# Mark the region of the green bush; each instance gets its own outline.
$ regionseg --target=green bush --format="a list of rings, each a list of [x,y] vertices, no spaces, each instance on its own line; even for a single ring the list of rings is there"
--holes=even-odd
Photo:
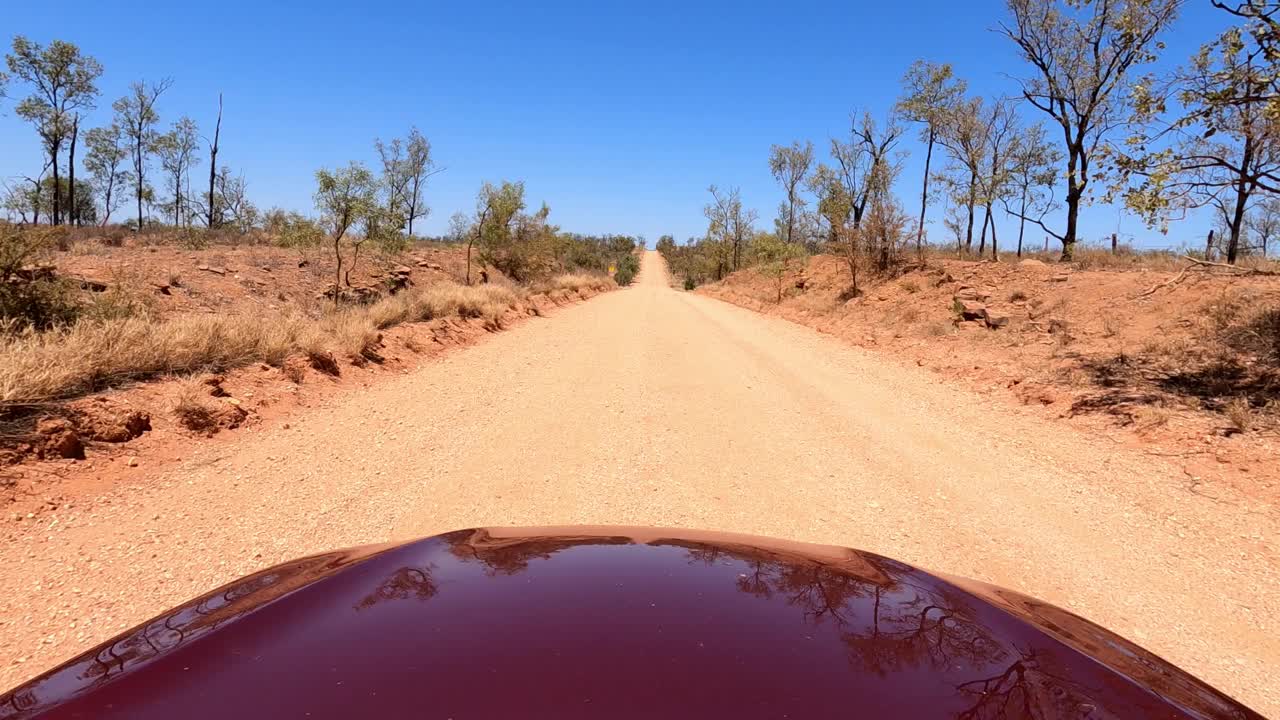
[[[691,291],[697,288],[697,282],[691,277],[686,277],[684,280],[684,289],[687,291]]]
[[[639,262],[637,258],[634,254],[629,254],[624,256],[619,260],[614,278],[615,282],[620,286],[626,286],[632,283],[639,271]]]

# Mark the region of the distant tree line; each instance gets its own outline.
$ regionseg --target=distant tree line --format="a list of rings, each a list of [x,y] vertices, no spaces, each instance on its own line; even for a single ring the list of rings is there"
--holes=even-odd
[[[848,136],[828,139],[824,160],[809,140],[771,147],[767,165],[783,196],[770,231],[755,228],[756,212],[743,208],[737,188],[710,187],[706,233],[679,246],[668,236],[657,243],[673,269],[691,285],[719,278],[749,262],[776,271],[795,255],[819,250],[838,253],[848,261],[852,293],[856,295],[861,271],[886,272],[924,255],[929,209],[942,205],[944,236],[932,244],[951,244],[959,255],[998,258],[1001,250],[997,219],[1001,213],[1016,220],[1016,239],[1006,240],[1021,257],[1029,228],[1057,240],[1063,261],[1070,261],[1080,240],[1080,209],[1097,199],[1121,202],[1153,228],[1167,231],[1170,222],[1202,207],[1212,211],[1217,226],[1204,251],[1234,264],[1241,254],[1268,251],[1280,225],[1280,1],[1213,2],[1235,25],[1206,43],[1185,65],[1160,75],[1141,73],[1164,50],[1163,37],[1175,23],[1182,0],[1006,0],[1006,15],[996,27],[1027,65],[1010,96],[974,96],[949,63],[918,60],[903,74],[901,98],[882,115],[868,110],[852,114]],[[923,175],[914,218],[894,190],[907,157],[899,142],[913,126],[924,148]]]

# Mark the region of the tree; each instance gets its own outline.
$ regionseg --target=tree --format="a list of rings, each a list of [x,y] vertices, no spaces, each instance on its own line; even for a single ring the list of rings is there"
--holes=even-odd
[[[985,212],[980,240],[979,257],[983,256],[986,238],[986,230],[990,225],[992,238],[992,260],[999,260],[996,228],[992,208],[993,204],[1007,193],[1010,176],[1008,145],[1018,131],[1017,118],[1010,102],[997,97],[991,102],[988,114],[981,120],[985,134],[985,153],[988,163],[986,173],[981,177],[980,184]]]
[[[314,198],[332,246],[336,265],[334,291],[335,305],[339,300],[339,289],[343,281],[343,266],[345,259],[343,252],[343,242],[347,237],[348,233],[366,221],[377,208],[377,184],[372,173],[362,163],[352,162],[346,167],[331,171],[323,169],[316,172],[317,189]]]
[[[1246,218],[1246,224],[1252,234],[1258,241],[1258,248],[1265,259],[1268,255],[1270,241],[1280,236],[1280,198],[1269,197],[1255,204],[1250,210]]]
[[[59,159],[62,146],[72,132],[74,119],[78,111],[91,109],[98,92],[96,82],[103,72],[102,66],[93,58],[82,54],[77,45],[57,40],[44,47],[20,35],[13,38],[11,54],[6,55],[7,65],[15,77],[33,86],[34,92],[18,104],[16,113],[35,126],[49,156],[55,185],[59,182]],[[59,197],[55,192],[52,210],[52,224],[60,224],[62,217]]]
[[[428,216],[429,209],[424,200],[423,196],[429,177],[444,170],[435,168],[431,153],[430,141],[422,135],[417,128],[413,127],[410,132],[406,147],[404,174],[407,180],[404,191],[405,209],[405,218],[407,222],[407,233],[412,237],[414,220]]]
[[[1050,116],[1061,129],[1066,153],[1066,226],[1061,234],[1049,230],[1041,221],[1036,223],[1062,242],[1062,259],[1071,260],[1077,238],[1078,215],[1089,182],[1099,171],[1093,166],[1109,134],[1124,122],[1127,74],[1136,66],[1154,60],[1158,37],[1172,24],[1182,0],[1006,0],[1013,24],[1000,23],[999,31],[1013,41],[1035,73],[1020,81],[1023,100]]]
[[[1011,139],[1008,155],[1008,167],[1010,192],[1000,197],[1006,212],[1019,218],[1017,256],[1021,258],[1027,218],[1031,216],[1038,220],[1057,207],[1053,201],[1052,190],[1056,182],[1056,169],[1061,161],[1061,152],[1046,140],[1044,127],[1038,124],[1020,129]],[[1015,212],[1012,203],[1016,197],[1018,204]]]
[[[247,197],[247,184],[243,176],[233,176],[228,166],[222,165],[215,177],[213,201],[219,211],[214,216],[217,226],[222,226],[230,222],[239,233],[246,233],[259,222],[259,210]]]
[[[156,138],[154,145],[163,169],[168,175],[172,196],[170,203],[174,226],[189,226],[192,213],[186,188],[189,184],[189,174],[191,166],[197,161],[196,152],[198,147],[199,135],[195,121],[184,115],[174,124],[169,132]]]
[[[773,233],[759,233],[752,242],[751,251],[760,271],[776,280],[776,303],[782,301],[785,276],[792,264],[804,258],[805,252],[802,245],[785,241]]]
[[[210,153],[209,166],[209,187],[207,195],[206,220],[206,226],[211,229],[219,226],[222,222],[221,205],[218,201],[218,197],[215,191],[217,176],[215,169],[217,165],[217,156],[219,151],[220,129],[223,111],[223,95],[219,92],[219,106],[213,139],[209,144]],[[243,191],[243,182],[241,178],[241,191]]]
[[[524,208],[524,185],[522,181],[514,183],[504,181],[499,187],[487,182],[483,183],[477,197],[475,220],[467,234],[467,248],[466,285],[472,285],[471,274],[473,246],[479,241],[483,250],[486,243],[501,244],[510,232],[510,223],[517,213]]]
[[[1250,63],[1259,67],[1266,67],[1265,76],[1266,85],[1255,95],[1238,99],[1251,103],[1259,100],[1269,105],[1269,114],[1273,117],[1280,116],[1280,17],[1280,3],[1275,0],[1211,0],[1212,5],[1246,21],[1246,34],[1249,44],[1245,49]]]
[[[1231,28],[1199,50],[1188,67],[1174,73],[1161,92],[1143,91],[1136,115],[1147,123],[1128,144],[1140,152],[1120,155],[1118,164],[1124,174],[1141,177],[1140,185],[1126,189],[1126,205],[1143,215],[1149,225],[1165,227],[1170,216],[1181,216],[1187,209],[1207,206],[1215,208],[1221,220],[1228,264],[1237,261],[1247,209],[1258,192],[1280,193],[1280,118],[1273,116],[1265,98],[1270,81],[1268,64],[1247,52],[1241,28]],[[1175,119],[1162,126],[1151,121],[1165,109],[1165,95],[1176,95],[1180,111]],[[1167,140],[1169,146],[1157,151],[1148,150],[1154,143]]]
[[[948,173],[939,177],[956,204],[965,208],[966,216],[963,252],[971,252],[976,207],[981,197],[981,179],[986,167],[987,143],[987,127],[983,119],[989,114],[981,97],[960,101],[945,117],[937,139],[949,152],[952,162]]]
[[[904,93],[896,107],[905,120],[922,124],[921,136],[927,148],[922,185],[920,214],[916,238],[917,252],[922,255],[924,227],[928,203],[931,160],[935,143],[948,115],[966,91],[966,82],[955,78],[950,64],[938,64],[918,59],[908,70],[902,81]]]
[[[124,130],[133,160],[132,180],[134,185],[137,208],[137,228],[140,232],[145,225],[143,201],[150,198],[151,191],[146,181],[147,158],[154,150],[158,135],[155,128],[160,119],[154,108],[158,99],[172,84],[172,79],[164,79],[149,86],[141,82],[132,83],[129,94],[115,101],[112,106],[116,116],[116,123]]]
[[[73,117],[71,128],[68,157],[68,181],[67,185],[68,193],[68,215],[70,222],[79,227],[84,219],[78,211],[79,204],[77,202],[77,187],[84,183],[78,184],[75,177],[77,144],[79,136],[80,117],[78,113]],[[83,197],[89,201],[89,207],[92,208],[91,194]]]
[[[786,194],[785,209],[781,214],[785,227],[785,232],[782,238],[783,242],[794,242],[797,206],[803,207],[804,201],[799,196],[799,191],[813,163],[813,142],[806,141],[803,145],[797,141],[786,147],[773,144],[770,151],[769,164],[771,173],[783,188]]]
[[[752,227],[757,217],[755,210],[744,210],[738,187],[731,188],[726,192],[722,192],[713,184],[708,189],[714,201],[704,207],[704,214],[709,220],[708,235],[719,237],[722,241],[727,257],[722,258],[717,270],[717,276],[721,277],[730,265],[735,272],[740,266],[742,251],[754,231]]]
[[[431,146],[429,140],[423,136],[417,128],[412,127],[406,140],[394,139],[387,144],[375,139],[375,146],[383,166],[383,175],[388,197],[388,207],[403,219],[402,225],[411,237],[414,221],[427,215],[429,211],[423,196],[429,177],[444,170],[436,169],[431,154]]]

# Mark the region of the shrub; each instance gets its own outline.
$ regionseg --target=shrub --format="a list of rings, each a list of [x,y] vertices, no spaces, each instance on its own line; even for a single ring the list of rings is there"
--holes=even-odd
[[[618,263],[614,279],[619,286],[626,286],[631,284],[639,271],[639,259],[633,254],[629,254],[622,257]]]
[[[690,291],[695,290],[697,286],[697,282],[691,277],[685,277],[684,281],[683,286],[686,291]]]
[[[51,273],[32,272],[31,267],[67,238],[66,228],[30,228],[4,223],[0,225],[0,321],[11,330],[29,328],[41,330],[71,322],[79,315],[80,307],[75,290],[69,283],[55,279]]]

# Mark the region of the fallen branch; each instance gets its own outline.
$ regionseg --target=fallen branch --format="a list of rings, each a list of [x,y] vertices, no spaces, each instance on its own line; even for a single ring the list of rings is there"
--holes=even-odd
[[[1188,272],[1196,266],[1187,266],[1174,278],[1166,282],[1160,283],[1137,295],[1132,299],[1142,299],[1150,296],[1161,289],[1172,286],[1184,280]]]
[[[1244,268],[1234,265],[1198,259],[1184,254],[1182,258],[1195,264],[1195,265],[1230,270],[1234,275],[1243,276],[1259,275],[1268,276],[1280,276],[1280,271],[1266,270],[1258,268]]]

